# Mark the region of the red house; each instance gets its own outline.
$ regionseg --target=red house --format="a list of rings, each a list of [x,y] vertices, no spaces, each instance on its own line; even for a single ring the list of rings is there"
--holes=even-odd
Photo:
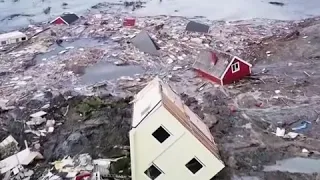
[[[63,14],[63,15],[58,17],[49,23],[54,24],[64,24],[69,25],[78,20],[79,18],[76,14],[70,13],[68,14]]]
[[[251,75],[251,69],[252,65],[238,57],[226,53],[215,51],[203,51],[193,65],[193,69],[198,73],[198,75],[210,80],[221,85],[229,84],[239,80],[246,76]]]

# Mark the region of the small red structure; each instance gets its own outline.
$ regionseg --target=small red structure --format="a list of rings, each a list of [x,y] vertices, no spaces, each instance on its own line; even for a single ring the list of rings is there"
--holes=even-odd
[[[221,85],[229,84],[239,80],[246,76],[251,75],[251,69],[252,65],[238,57],[225,53],[221,52],[208,50],[201,53],[199,57],[193,65],[193,69],[197,72],[199,76],[201,76]]]
[[[136,19],[134,18],[124,18],[123,22],[123,26],[132,26],[130,27],[135,26]]]
[[[68,14],[63,14],[63,15],[58,17],[49,23],[54,24],[64,24],[69,25],[78,20],[80,18],[75,14],[72,13]]]

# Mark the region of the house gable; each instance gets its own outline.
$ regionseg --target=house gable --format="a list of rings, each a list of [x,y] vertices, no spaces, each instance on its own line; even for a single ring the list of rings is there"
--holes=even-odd
[[[133,180],[150,180],[146,174],[144,173],[161,154],[167,149],[172,146],[181,138],[185,131],[185,129],[179,122],[175,120],[175,117],[162,106],[161,102],[155,109],[153,113],[149,114],[136,128],[132,128],[130,132],[130,149],[132,164]],[[164,128],[169,135],[164,141],[159,141],[155,135],[159,128]],[[164,167],[162,167],[155,163],[155,165],[161,170],[159,171],[164,171]]]
[[[250,75],[252,65],[249,63],[245,61],[240,58],[235,56],[229,64],[225,70],[221,77],[221,84],[228,84],[241,79],[241,78],[245,76]]]
[[[65,20],[60,17],[58,17],[49,23],[54,24],[64,24],[69,25]]]

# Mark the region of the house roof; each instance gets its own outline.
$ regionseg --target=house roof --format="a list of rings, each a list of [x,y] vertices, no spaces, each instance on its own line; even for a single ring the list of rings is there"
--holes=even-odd
[[[233,60],[233,56],[229,54],[219,51],[215,51],[205,50],[201,52],[200,53],[198,57],[198,58],[193,65],[193,68],[201,70],[205,72],[214,76],[214,77],[221,78],[221,77],[232,60]],[[212,55],[212,53],[215,53],[217,58],[215,62],[215,64]]]
[[[12,38],[16,38],[25,37],[27,36],[23,33],[18,31],[13,31],[15,32],[3,33],[5,34],[0,34],[0,41],[6,40]]]
[[[132,39],[132,44],[137,47],[140,51],[154,55],[159,55],[159,51],[157,50],[161,49],[159,47],[146,31],[143,30],[133,38]]]
[[[61,16],[60,17],[69,24],[70,24],[79,19],[79,18],[76,14],[72,13],[68,14],[65,14]]]
[[[179,96],[170,88],[168,84],[166,84],[160,79],[157,77],[150,82],[149,82],[147,86],[140,91],[136,96],[134,101],[137,103],[141,98],[147,94],[149,94],[147,98],[151,98],[155,100],[154,101],[153,105],[149,110],[150,113],[160,102],[177,120],[189,131],[211,152],[219,159],[218,151],[212,135],[208,127],[204,123],[196,114],[192,112],[188,106],[186,106]],[[137,114],[135,110],[134,111],[132,126],[135,127],[139,125],[147,115],[143,116],[138,116],[141,114]],[[152,91],[155,93],[148,93]],[[135,104],[134,108],[136,108],[136,104]]]

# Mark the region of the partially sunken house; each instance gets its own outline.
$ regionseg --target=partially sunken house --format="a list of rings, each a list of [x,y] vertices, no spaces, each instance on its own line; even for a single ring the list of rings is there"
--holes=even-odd
[[[79,18],[76,14],[72,13],[66,13],[68,14],[64,14],[58,17],[49,23],[54,24],[62,24],[69,25],[73,23],[79,19]]]
[[[219,156],[217,146],[208,128],[197,115],[190,110],[173,90],[166,84],[162,82],[159,78],[155,78],[143,89],[137,94],[134,101],[133,112],[132,127],[130,131],[130,148],[131,156],[132,180],[176,180],[180,179],[187,180],[209,180],[225,167]]]
[[[193,65],[193,69],[198,73],[198,75],[203,77],[213,82],[217,83],[221,85],[229,84],[239,80],[251,74],[251,69],[252,65],[238,57],[219,51],[206,50],[201,52],[198,58]]]

